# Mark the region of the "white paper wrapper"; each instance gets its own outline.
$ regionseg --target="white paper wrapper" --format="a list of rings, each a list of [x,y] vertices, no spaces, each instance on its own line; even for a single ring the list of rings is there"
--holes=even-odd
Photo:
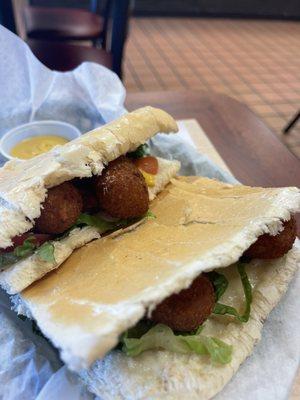
[[[72,72],[63,74],[49,71],[36,60],[25,45],[16,37],[0,26],[0,116],[1,120],[0,135],[13,126],[36,119],[59,119],[72,123],[84,132],[119,116],[124,112],[123,104],[125,93],[123,86],[114,73],[98,65],[86,63]],[[77,375],[69,372],[59,359],[57,353],[47,341],[32,332],[30,321],[21,321],[9,307],[9,301],[5,293],[0,292],[0,399],[11,400],[55,400],[59,399],[90,400],[95,398],[80,382]],[[257,345],[253,354],[241,367],[236,375],[216,399],[221,400],[260,399],[269,400],[282,400],[287,398],[297,369],[300,355],[300,314],[298,310],[298,298],[300,290],[300,278],[298,274],[293,281],[287,294],[265,323],[261,342]],[[203,175],[235,183],[235,179],[212,163],[206,156],[201,155],[180,137],[159,135],[151,141],[153,152],[166,158],[177,158],[183,163],[181,173],[187,175]]]
[[[51,71],[40,63],[33,55],[28,47],[23,41],[0,25],[0,116],[1,120],[0,129],[0,136],[10,129],[18,125],[36,120],[47,120],[51,119],[62,120],[77,126],[80,131],[84,133],[118,117],[125,112],[124,106],[125,90],[117,75],[104,67],[93,63],[84,63],[72,72],[63,73]],[[6,161],[2,158],[0,163]]]

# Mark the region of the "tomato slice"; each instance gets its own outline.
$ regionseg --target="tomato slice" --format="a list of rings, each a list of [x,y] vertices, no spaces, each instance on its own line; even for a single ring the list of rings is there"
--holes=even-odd
[[[135,165],[140,169],[150,174],[156,175],[158,172],[158,161],[156,157],[151,156],[148,156],[140,158],[134,160]]]
[[[29,237],[34,237],[35,243],[40,246],[40,245],[49,240],[52,238],[52,235],[46,234],[37,234],[32,232],[28,232],[21,235],[17,236],[12,239],[13,245],[5,249],[1,249],[1,252],[5,253],[13,251],[15,247],[22,245],[25,240]]]

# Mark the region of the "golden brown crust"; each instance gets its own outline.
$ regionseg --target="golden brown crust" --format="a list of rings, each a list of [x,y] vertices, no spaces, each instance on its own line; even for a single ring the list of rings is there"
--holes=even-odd
[[[99,209],[99,205],[94,188],[94,177],[90,178],[81,178],[83,179],[76,178],[71,181],[75,186],[81,194],[82,200],[83,205],[82,212],[95,213],[100,210]]]
[[[154,322],[166,324],[175,331],[191,331],[198,328],[209,316],[212,312],[215,304],[215,295],[213,286],[208,277],[204,274],[202,274],[193,281],[192,285],[188,288],[183,290],[177,294],[172,295],[159,304],[153,312],[151,318]]]
[[[292,216],[290,220],[284,222],[283,225],[284,229],[279,233],[277,235],[273,236],[269,234],[264,234],[258,237],[255,243],[252,244],[243,256],[251,259],[255,258],[262,259],[272,259],[279,258],[283,256],[291,249],[296,238],[297,230],[296,219]]]
[[[76,187],[69,182],[65,182],[55,187],[50,189],[49,188],[47,197],[43,204],[40,217],[35,222],[35,230],[41,233],[58,234],[65,232],[68,229],[75,223],[82,210],[82,199],[80,194]]]
[[[96,193],[102,210],[114,217],[121,218],[131,218],[138,217],[146,213],[149,207],[149,198],[148,189],[144,177],[132,161],[124,156],[123,156],[111,162],[101,175],[95,178],[95,183]]]

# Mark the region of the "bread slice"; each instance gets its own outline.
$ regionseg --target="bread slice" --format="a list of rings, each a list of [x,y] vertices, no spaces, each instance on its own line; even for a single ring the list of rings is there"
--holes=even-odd
[[[40,216],[41,205],[47,194],[47,189],[58,185],[63,182],[78,177],[89,177],[93,174],[100,174],[105,164],[121,155],[134,150],[152,136],[159,132],[166,133],[178,131],[177,125],[173,118],[164,111],[150,107],[144,107],[126,115],[102,127],[96,129],[62,146],[56,147],[51,151],[29,160],[13,160],[6,163],[0,170],[0,218],[1,222],[0,229],[0,248],[6,248],[12,245],[12,238],[30,230],[34,224],[34,220]]]
[[[86,244],[95,239],[100,238],[100,235],[97,229],[92,227],[85,227],[83,228],[77,228],[71,231],[70,234],[62,239],[53,241],[55,262],[47,262],[42,260],[35,254],[32,255],[7,268],[0,273],[0,285],[8,294],[15,294],[22,291],[33,282],[40,278],[52,270],[59,267],[72,253],[76,249]],[[148,188],[150,200],[153,200],[156,196],[170,181],[177,173],[181,164],[177,161],[171,161],[158,158],[158,173],[157,173],[154,186]]]
[[[296,241],[292,250],[285,256],[277,260],[267,261],[258,260],[251,262],[247,268],[247,272],[253,286],[253,300],[251,310],[251,317],[247,323],[230,322],[226,317],[218,318],[210,318],[204,325],[203,334],[214,336],[233,346],[232,362],[224,365],[214,364],[205,357],[194,354],[177,354],[161,350],[147,351],[136,357],[128,357],[119,350],[114,350],[101,360],[96,361],[91,368],[80,373],[82,379],[90,391],[98,396],[103,400],[113,400],[117,399],[130,400],[154,399],[159,400],[179,400],[183,399],[198,400],[207,400],[219,393],[235,374],[240,366],[253,351],[254,346],[261,338],[263,322],[287,290],[288,286],[299,266],[300,256],[300,248],[299,241]],[[230,283],[229,287],[223,296],[222,301],[227,304],[231,294],[236,297],[241,289],[239,279],[235,276],[236,270],[235,265],[219,271],[227,276]]]
[[[300,208],[300,191],[296,188],[283,188],[269,189],[227,184],[205,178],[180,178],[173,181],[151,204],[151,209],[157,219],[146,221],[138,227],[96,240],[73,253],[62,266],[35,283],[21,293],[22,306],[17,309],[23,313],[25,307],[37,322],[41,330],[60,350],[62,358],[71,369],[78,370],[90,366],[96,359],[101,358],[117,344],[121,333],[133,325],[169,295],[189,286],[200,273],[214,269],[226,267],[237,261],[262,232],[275,234],[282,229],[282,221],[287,219]]]

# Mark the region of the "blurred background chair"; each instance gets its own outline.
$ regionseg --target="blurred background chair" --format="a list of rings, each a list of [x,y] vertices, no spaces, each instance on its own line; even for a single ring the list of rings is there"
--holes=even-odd
[[[85,61],[91,61],[105,66],[111,69],[122,79],[122,63],[124,47],[127,35],[131,0],[105,0],[102,4],[103,15],[95,14],[99,6],[97,1],[90,1],[90,10],[76,9],[60,7],[36,7],[17,0],[13,1],[5,0],[5,2],[0,1],[0,13],[3,25],[14,32],[21,25],[20,29],[23,33],[24,38],[37,58],[50,69],[61,71],[72,70]]]
[[[63,7],[43,7],[31,5],[31,2],[23,7],[23,14],[26,36],[30,39],[39,39],[49,41],[57,40],[62,41],[79,40],[92,41],[94,44],[105,41],[105,36],[107,29],[106,23],[109,17],[112,1],[108,0],[101,0],[103,11],[103,15],[97,14],[99,6],[97,0],[89,0],[89,10]]]
[[[14,12],[13,5],[11,1],[0,1],[0,24],[4,26],[8,29],[14,33],[16,33],[16,24]]]

